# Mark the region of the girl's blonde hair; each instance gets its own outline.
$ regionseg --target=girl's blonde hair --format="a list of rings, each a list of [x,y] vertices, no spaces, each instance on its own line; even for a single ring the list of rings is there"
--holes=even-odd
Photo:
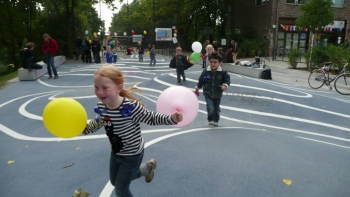
[[[111,79],[116,85],[124,84],[125,80],[125,79],[120,69],[113,65],[107,64],[97,69],[94,75],[96,76],[97,75]],[[137,101],[144,105],[142,102],[140,102],[140,99],[135,98],[132,94],[132,93],[137,92],[141,92],[143,91],[135,87],[130,87],[132,88],[124,89],[120,92],[120,96],[125,97],[129,99]]]
[[[206,52],[208,52],[208,49],[211,49],[213,53],[214,51],[215,53],[215,51],[212,45],[211,46],[210,44],[206,46]]]
[[[43,38],[46,38],[50,40],[51,39],[52,39],[50,35],[46,33],[44,35],[43,33]]]

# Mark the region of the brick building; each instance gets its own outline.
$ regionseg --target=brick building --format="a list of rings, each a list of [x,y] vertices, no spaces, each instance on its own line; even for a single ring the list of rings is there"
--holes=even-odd
[[[308,0],[238,0],[233,7],[232,18],[232,23],[236,33],[247,27],[253,27],[258,35],[266,40],[266,47],[268,55],[273,55],[274,46],[278,47],[287,51],[292,48],[297,48],[303,51],[308,49],[309,45],[309,40],[310,30],[304,27],[295,27],[295,20],[301,13],[298,6]],[[334,24],[330,24],[323,28],[322,33],[318,34],[316,38],[318,43],[323,42],[336,44],[343,43],[345,39],[350,40],[350,27],[349,23],[350,19],[350,0],[332,0],[335,11],[334,20]]]

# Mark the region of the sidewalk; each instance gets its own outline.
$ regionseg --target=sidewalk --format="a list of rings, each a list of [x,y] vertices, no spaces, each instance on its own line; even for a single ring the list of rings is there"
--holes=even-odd
[[[285,61],[274,61],[273,62],[271,57],[270,59],[271,61],[267,60],[264,62],[271,68],[272,74],[272,81],[276,81],[286,83],[288,83],[305,87],[309,87],[311,89],[308,84],[308,78],[311,72],[293,69],[289,69],[289,64]],[[255,58],[239,58],[236,60],[241,61],[250,61],[251,63],[255,62]],[[300,68],[305,68],[308,66],[304,63],[299,63],[298,66]],[[190,56],[193,52],[185,51],[182,54]],[[201,61],[196,64],[201,64],[202,61]],[[265,59],[262,56],[261,59]]]

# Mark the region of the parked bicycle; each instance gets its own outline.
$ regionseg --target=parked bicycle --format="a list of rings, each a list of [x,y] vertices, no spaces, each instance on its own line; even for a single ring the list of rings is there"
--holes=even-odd
[[[290,49],[287,49],[281,46],[279,46],[276,50],[275,55],[278,56],[286,56],[288,54],[289,50]]]
[[[320,69],[315,69],[311,72],[309,77],[308,80],[309,86],[314,89],[316,89],[321,88],[325,83],[329,88],[329,90],[333,90],[330,84],[334,81],[334,85],[335,89],[339,94],[346,95],[350,95],[350,74],[346,69],[347,64],[348,66],[348,61],[344,61],[344,66],[343,68],[338,75],[333,78],[329,77],[330,72],[330,68],[331,62],[325,62],[323,67]]]

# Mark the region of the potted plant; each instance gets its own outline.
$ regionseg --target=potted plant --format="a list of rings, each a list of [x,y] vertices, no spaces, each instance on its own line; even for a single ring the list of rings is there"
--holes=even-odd
[[[297,66],[299,60],[302,56],[302,52],[298,49],[297,49],[294,48],[290,50],[287,55],[288,59],[288,63],[290,64],[290,68],[291,68],[295,69]]]

